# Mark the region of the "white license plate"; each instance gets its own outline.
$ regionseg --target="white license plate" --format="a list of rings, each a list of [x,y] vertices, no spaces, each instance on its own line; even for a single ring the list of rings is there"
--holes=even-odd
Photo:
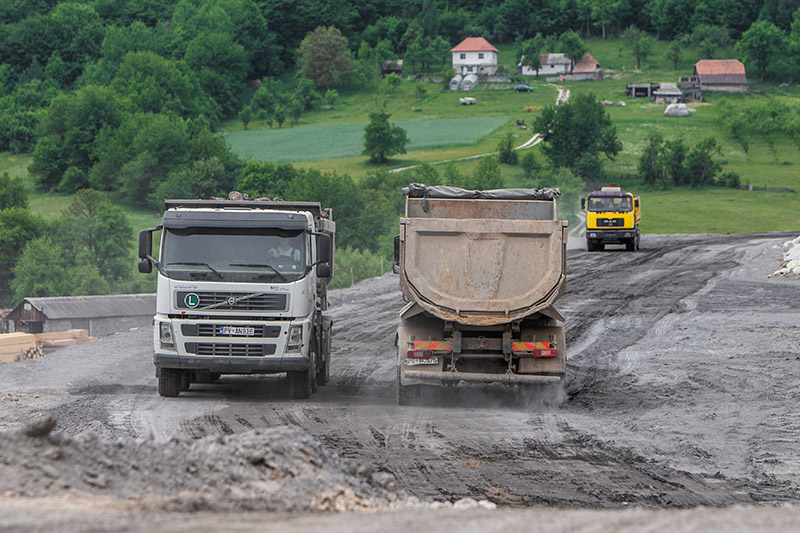
[[[416,359],[406,358],[403,362],[403,366],[407,366],[426,365],[438,364],[440,359],[434,358]]]
[[[255,333],[255,327],[245,327],[225,326],[220,327],[220,333],[223,335],[236,335],[253,336]]]

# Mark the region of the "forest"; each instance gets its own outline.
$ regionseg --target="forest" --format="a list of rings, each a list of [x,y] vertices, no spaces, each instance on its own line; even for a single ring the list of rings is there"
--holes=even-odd
[[[21,179],[0,175],[0,306],[13,305],[23,297],[152,291],[152,280],[133,277],[133,231],[120,206],[158,208],[165,197],[205,197],[233,190],[294,200],[320,200],[337,213],[339,254],[350,275],[341,284],[362,277],[368,266],[390,257],[390,243],[401,208],[396,191],[411,180],[476,187],[502,186],[493,157],[481,162],[473,175],[461,175],[457,169],[423,166],[400,177],[378,166],[366,177],[241,159],[217,132],[223,121],[262,119],[278,126],[325,101],[333,109],[339,93],[383,90],[375,66],[386,59],[404,58],[409,74],[449,77],[449,49],[467,36],[483,36],[496,45],[514,45],[517,55],[543,53],[553,44],[636,35],[632,46],[646,46],[649,38],[700,48],[710,57],[718,47],[733,47],[749,69],[767,80],[800,78],[800,0],[510,0],[489,4],[475,0],[75,0],[1,0],[0,7],[0,154],[27,154],[32,159],[28,171],[38,192],[77,193],[69,209],[48,221],[30,211]],[[336,55],[315,64],[321,48]],[[581,163],[591,171],[598,164],[590,157]],[[651,173],[650,181],[667,180],[666,174]],[[554,173],[562,165],[551,161]]]

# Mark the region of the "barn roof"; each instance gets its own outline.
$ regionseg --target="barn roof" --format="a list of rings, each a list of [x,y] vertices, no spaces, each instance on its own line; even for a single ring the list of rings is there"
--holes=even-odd
[[[143,316],[155,314],[156,304],[155,294],[124,294],[118,295],[81,296],[73,297],[36,297],[26,298],[14,311],[20,308],[27,302],[41,312],[49,319],[94,318],[132,316]]]
[[[550,54],[540,54],[540,62],[542,65],[571,64],[571,60],[566,57],[564,53],[554,53]]]
[[[459,52],[490,51],[497,52],[499,51],[485,39],[481,37],[467,37],[455,47],[451,49],[451,52]]]
[[[738,60],[728,59],[730,60],[701,60],[695,64],[695,73],[698,77],[701,84],[747,84],[746,74],[744,65]]]
[[[592,73],[596,71],[599,66],[599,62],[590,54],[586,53],[575,66],[573,69],[573,74],[588,73]]]

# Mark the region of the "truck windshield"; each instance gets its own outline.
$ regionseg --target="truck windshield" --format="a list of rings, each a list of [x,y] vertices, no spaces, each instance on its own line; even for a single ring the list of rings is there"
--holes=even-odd
[[[632,204],[630,196],[616,197],[589,197],[588,210],[594,212],[630,212],[632,209]]]
[[[277,282],[295,281],[305,275],[306,259],[306,233],[301,230],[284,230],[260,228],[200,228],[165,229],[161,255],[161,266],[166,276],[174,279],[189,280],[249,282]]]

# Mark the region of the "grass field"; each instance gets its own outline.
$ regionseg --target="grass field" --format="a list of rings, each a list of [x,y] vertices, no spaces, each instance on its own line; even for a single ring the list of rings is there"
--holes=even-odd
[[[359,156],[363,148],[364,123],[347,124],[325,124],[297,128],[231,132],[225,136],[232,149],[243,158],[265,161],[282,162],[294,162],[333,159]],[[508,121],[503,117],[473,117],[448,119],[400,121],[393,123],[406,130],[409,139],[408,150],[419,150],[432,147],[472,145]]]

